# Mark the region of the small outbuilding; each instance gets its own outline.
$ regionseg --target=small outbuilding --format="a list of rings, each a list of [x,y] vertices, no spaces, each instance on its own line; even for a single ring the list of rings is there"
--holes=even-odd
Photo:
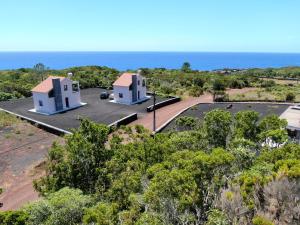
[[[53,76],[49,76],[46,80],[42,81],[42,82],[32,89],[32,93],[34,106],[34,109],[30,110],[30,111],[39,113],[49,115],[68,110],[79,107],[85,104],[81,102],[79,83],[76,81],[72,81],[71,78],[65,77]]]
[[[150,98],[147,94],[146,83],[146,79],[138,73],[123,73],[113,84],[114,102],[117,103],[126,104],[128,105],[133,104],[144,101]]]
[[[300,105],[295,105],[297,106],[291,106],[279,117],[282,119],[286,119],[288,123],[287,129],[290,135],[291,136],[295,139],[294,140],[300,143]]]

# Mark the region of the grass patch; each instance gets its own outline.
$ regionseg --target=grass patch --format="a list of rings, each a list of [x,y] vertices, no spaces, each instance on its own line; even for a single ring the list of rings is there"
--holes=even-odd
[[[4,127],[11,126],[20,122],[20,120],[14,116],[9,114],[2,111],[0,111],[0,129]]]
[[[272,101],[285,102],[288,94],[291,93],[295,96],[294,102],[300,102],[300,85],[289,86],[285,85],[281,85],[277,84],[276,86],[265,88],[259,88],[256,90],[251,90],[248,92],[241,94],[233,94],[229,96],[229,100],[232,101]]]

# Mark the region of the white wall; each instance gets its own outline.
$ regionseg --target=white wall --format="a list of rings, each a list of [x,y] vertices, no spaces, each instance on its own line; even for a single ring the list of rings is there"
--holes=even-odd
[[[69,109],[66,107],[66,103],[65,98],[68,97],[69,99],[69,108],[72,108],[77,107],[81,105],[81,102],[80,91],[78,87],[78,92],[73,92],[72,87],[72,85],[73,81],[67,78],[61,82],[61,89],[63,106],[63,110]],[[33,92],[33,96],[34,106],[36,111],[49,114],[57,112],[56,111],[55,103],[55,99],[54,97],[50,98],[48,97],[48,93],[45,93]],[[39,100],[43,101],[43,106],[39,106]],[[68,86],[68,88],[65,92],[64,88],[64,84]]]
[[[78,92],[73,92],[72,87],[72,85],[73,81],[67,78],[61,82],[61,91],[62,95],[63,109],[69,109],[66,107],[66,103],[65,98],[68,97],[69,99],[69,108],[71,108],[76,107],[81,105],[80,89]],[[68,87],[67,91],[64,90],[64,85],[67,85]]]
[[[128,87],[118,86],[114,85],[113,90],[114,88],[114,98],[115,102],[126,104],[132,104],[132,91],[128,89],[130,88]],[[144,88],[143,85],[143,80],[144,78],[140,75],[137,74],[137,92],[140,91],[140,98],[136,101],[142,100],[146,98],[147,88],[146,90],[146,82],[145,84]],[[123,93],[123,98],[119,98],[119,93]],[[140,84],[138,86],[138,80]],[[145,79],[145,83],[146,81]]]
[[[126,104],[131,104],[132,102],[132,91],[129,90],[129,87],[118,86],[114,85],[114,98],[115,102]],[[123,94],[123,98],[119,98],[119,93],[122,93]]]
[[[56,111],[55,107],[54,98],[50,98],[48,97],[48,93],[43,93],[33,92],[33,95],[34,107],[36,111],[46,113],[54,113]],[[39,104],[39,101],[42,101],[43,105],[44,106],[40,106]]]

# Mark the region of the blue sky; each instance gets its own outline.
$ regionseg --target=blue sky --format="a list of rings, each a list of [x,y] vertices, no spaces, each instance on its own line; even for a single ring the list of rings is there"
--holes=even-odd
[[[0,51],[210,51],[241,52],[300,52],[300,12],[300,0],[294,0],[25,0],[1,0],[0,7]]]

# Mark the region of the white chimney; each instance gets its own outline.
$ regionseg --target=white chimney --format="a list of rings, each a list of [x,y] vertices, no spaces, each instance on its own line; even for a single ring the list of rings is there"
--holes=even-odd
[[[67,75],[67,77],[71,79],[73,77],[73,73],[72,72],[68,72]]]

